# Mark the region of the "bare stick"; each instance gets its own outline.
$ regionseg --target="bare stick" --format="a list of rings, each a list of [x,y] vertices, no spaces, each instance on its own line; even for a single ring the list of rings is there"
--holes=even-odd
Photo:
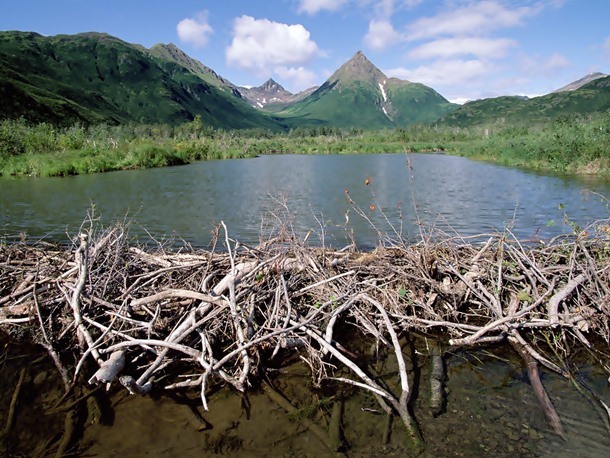
[[[199,300],[215,304],[221,304],[225,303],[223,299],[206,294],[188,290],[180,289],[169,289],[152,295],[131,301],[131,307],[136,307],[160,301],[171,298],[178,298]]]
[[[355,270],[350,270],[350,271],[342,273],[326,279],[320,281],[314,284],[306,286],[307,287],[301,288],[298,292],[298,293],[302,293],[314,288],[333,281],[337,279],[355,274]]]
[[[490,331],[496,329],[504,324],[512,322],[538,307],[543,301],[546,296],[552,292],[552,287],[542,296],[537,301],[513,315],[503,317],[489,323],[470,336],[460,339],[450,339],[449,344],[454,346],[473,345],[479,342],[481,337]]]
[[[82,336],[86,342],[93,356],[100,365],[103,362],[98,351],[95,349],[93,340],[85,325],[84,325],[80,309],[80,299],[86,283],[88,272],[88,234],[80,233],[80,245],[76,252],[75,258],[79,269],[79,274],[78,281],[75,287],[70,304],[73,311],[75,324],[78,330],[78,334]]]
[[[558,314],[559,304],[569,296],[580,284],[584,282],[587,278],[584,274],[580,274],[570,281],[561,289],[550,298],[548,305],[548,310],[549,320],[552,326],[556,327],[559,323],[559,318]]]

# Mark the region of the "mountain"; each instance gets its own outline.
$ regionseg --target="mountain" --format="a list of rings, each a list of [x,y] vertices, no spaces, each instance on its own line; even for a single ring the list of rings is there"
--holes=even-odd
[[[591,73],[565,86],[552,92],[555,93],[573,91],[578,89],[587,84],[597,79],[609,76],[603,73],[597,72],[595,73]]]
[[[150,48],[150,54],[159,58],[174,62],[189,70],[201,78],[208,83],[216,87],[225,92],[230,93],[235,97],[242,98],[239,88],[218,74],[213,70],[197,60],[192,58],[172,43],[168,44],[159,43]]]
[[[321,86],[312,93],[278,113],[306,124],[315,124],[346,128],[364,128],[369,129],[380,128],[403,127],[411,124],[430,122],[455,109],[459,105],[452,104],[431,88],[421,84],[388,77],[370,62],[362,52],[358,51],[349,61],[344,64]]]
[[[261,127],[277,129],[281,127],[278,120],[251,107],[231,85],[202,64],[190,58],[173,45],[157,45],[150,50],[138,45],[128,43],[106,34],[93,32],[74,35],[61,35],[46,37],[33,32],[0,31],[0,98],[2,102],[1,118],[23,117],[35,122],[47,121],[61,124],[106,122],[114,124],[128,122],[155,123],[183,123],[199,115],[205,124],[216,127],[231,128]]]
[[[528,125],[547,122],[556,118],[578,115],[592,115],[610,110],[610,76],[601,76],[573,90],[566,90],[528,99],[511,96],[497,97],[469,102],[438,120],[442,124],[465,127],[487,124],[502,123],[517,125]]]
[[[262,110],[273,112],[277,112],[298,101],[304,98],[317,89],[317,86],[295,94],[288,91],[271,78],[260,86],[256,87],[239,87],[238,89],[241,94],[252,106]]]

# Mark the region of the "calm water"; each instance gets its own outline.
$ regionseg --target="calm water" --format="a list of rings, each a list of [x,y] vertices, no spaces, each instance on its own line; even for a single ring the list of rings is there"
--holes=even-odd
[[[319,156],[277,155],[248,159],[204,162],[178,167],[120,172],[63,178],[37,179],[0,179],[0,235],[13,237],[23,232],[30,236],[65,241],[67,231],[73,235],[85,218],[93,203],[104,225],[127,218],[133,221],[132,234],[145,236],[148,232],[156,238],[177,237],[199,247],[209,243],[214,225],[224,220],[232,236],[246,243],[258,242],[262,221],[288,220],[278,204],[284,199],[296,229],[301,235],[312,229],[311,241],[342,246],[351,232],[361,246],[373,246],[379,238],[371,224],[385,232],[393,232],[392,226],[406,237],[415,239],[418,231],[415,221],[419,218],[427,226],[462,235],[471,235],[510,227],[522,239],[547,238],[570,229],[564,223],[564,211],[572,221],[582,224],[608,217],[609,212],[601,198],[586,192],[590,190],[610,198],[610,183],[573,177],[546,176],[440,154],[407,155],[403,154],[379,155]],[[370,221],[358,214],[358,208]]]

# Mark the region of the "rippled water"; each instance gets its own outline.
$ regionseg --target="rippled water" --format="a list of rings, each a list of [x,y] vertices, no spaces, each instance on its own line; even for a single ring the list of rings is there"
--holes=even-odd
[[[85,218],[92,204],[106,225],[126,218],[134,221],[131,234],[145,236],[149,233],[156,238],[178,237],[196,246],[208,245],[215,224],[224,221],[232,235],[245,243],[257,242],[261,233],[261,221],[274,222],[282,203],[286,203],[294,228],[303,234],[312,229],[312,241],[343,245],[351,233],[360,245],[373,247],[379,238],[375,228],[392,235],[395,231],[410,239],[418,238],[418,218],[426,228],[434,227],[453,234],[472,235],[509,227],[520,239],[546,238],[571,229],[565,218],[574,223],[585,224],[610,215],[606,203],[594,192],[610,198],[610,182],[578,177],[548,176],[441,154],[387,154],[377,155],[316,156],[312,155],[272,155],[249,159],[202,162],[186,166],[48,179],[0,179],[0,234],[12,237],[22,232],[32,237],[46,237],[60,242],[66,239],[66,231],[74,233]],[[286,222],[286,214],[279,217]]]

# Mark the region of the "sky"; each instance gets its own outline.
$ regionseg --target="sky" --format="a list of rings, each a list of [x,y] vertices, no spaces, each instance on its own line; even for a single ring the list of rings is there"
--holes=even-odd
[[[108,33],[128,42],[150,47],[158,43],[172,43],[238,86],[258,86],[271,77],[293,93],[322,83],[338,68],[360,50],[386,75],[429,85],[451,101],[458,102],[502,95],[543,95],[593,72],[610,73],[610,0],[166,0],[0,0],[0,30],[34,31],[44,35],[69,34],[92,31]]]

